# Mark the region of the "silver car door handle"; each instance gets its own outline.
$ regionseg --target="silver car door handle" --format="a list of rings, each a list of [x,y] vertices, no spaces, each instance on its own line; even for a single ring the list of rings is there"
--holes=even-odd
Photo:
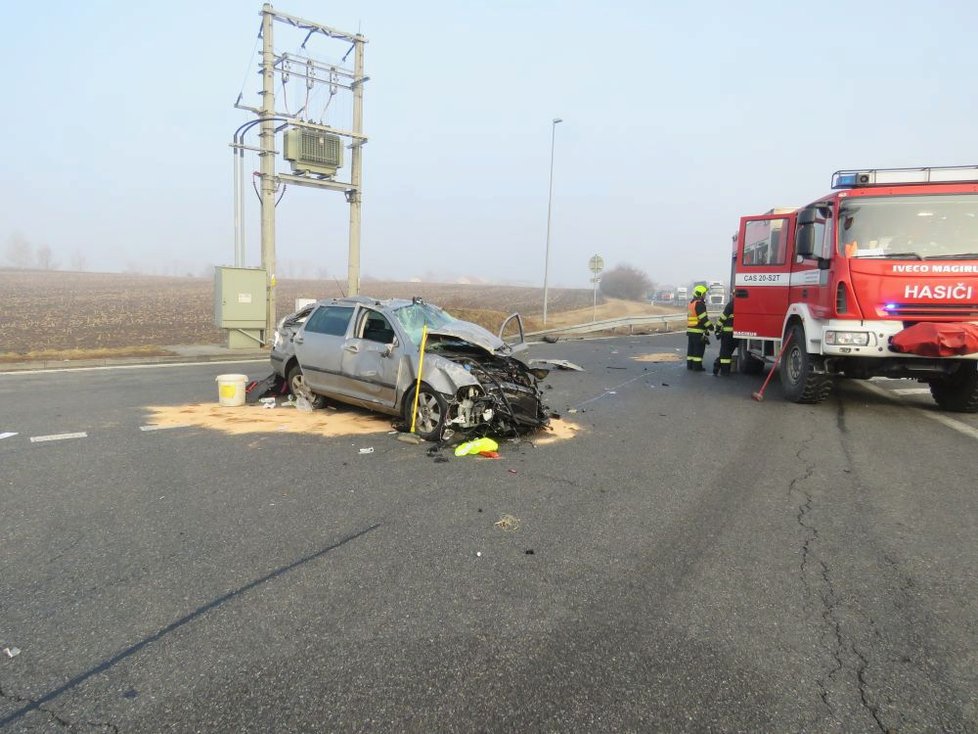
[[[359,345],[355,344],[349,344],[344,346],[344,349],[350,352],[355,353],[359,352]]]
[[[303,337],[299,335],[297,335],[293,337],[293,342],[295,343],[302,344],[303,342]]]

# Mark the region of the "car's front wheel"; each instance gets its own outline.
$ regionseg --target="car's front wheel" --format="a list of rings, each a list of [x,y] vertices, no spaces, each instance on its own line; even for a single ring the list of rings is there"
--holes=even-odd
[[[289,370],[287,380],[290,393],[297,397],[301,397],[307,400],[311,404],[313,408],[324,408],[326,404],[326,398],[313,392],[308,386],[306,382],[301,368],[298,364],[294,364]]]
[[[432,441],[440,440],[448,413],[448,405],[444,397],[427,385],[422,383],[417,401],[417,414],[414,421],[415,431],[422,439]],[[410,427],[411,426],[415,403],[413,388],[405,397],[403,409],[405,423]]]

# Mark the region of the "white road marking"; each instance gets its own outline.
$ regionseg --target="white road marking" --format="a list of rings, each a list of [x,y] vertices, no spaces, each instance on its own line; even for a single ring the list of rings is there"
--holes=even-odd
[[[65,433],[31,437],[30,440],[33,443],[42,442],[63,440],[81,438],[86,438],[88,437],[86,432],[77,432],[75,433]]]
[[[912,406],[904,403],[903,406],[964,435],[971,438],[978,440],[978,430],[960,421],[949,417],[943,413]],[[893,399],[894,393],[900,392],[897,390],[888,390],[871,383],[863,382],[859,385],[887,398]],[[925,391],[929,392],[929,388]]]
[[[898,395],[912,395],[923,394],[930,395],[930,388],[926,387],[921,388],[897,388],[890,391],[891,392]]]
[[[190,427],[190,424],[175,424],[173,425],[148,425],[140,426],[140,431],[148,432],[151,431],[164,430],[178,428],[185,428]]]
[[[0,433],[0,440],[16,436],[19,433],[15,432],[2,432],[4,433]]]
[[[940,413],[931,412],[918,409],[923,415],[967,436],[972,438],[978,440],[978,430]]]

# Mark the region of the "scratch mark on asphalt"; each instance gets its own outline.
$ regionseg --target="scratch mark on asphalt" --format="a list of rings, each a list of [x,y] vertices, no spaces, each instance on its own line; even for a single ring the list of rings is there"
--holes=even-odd
[[[48,692],[36,699],[28,699],[6,694],[1,694],[6,698],[20,702],[30,701],[27,705],[23,706],[0,720],[0,728],[4,728],[32,711],[39,710],[50,715],[63,725],[70,727],[70,722],[64,722],[51,712],[42,706],[91,678],[106,671],[169,634],[255,588],[290,572],[379,528],[380,522],[343,538],[335,543],[278,568],[201,606],[166,626],[121,651],[112,657],[77,675],[62,685]]]
[[[612,394],[620,388],[637,381],[645,378],[647,375],[644,373],[631,379],[625,381],[611,388],[606,389],[602,393],[598,395],[571,406],[571,408],[576,409]]]

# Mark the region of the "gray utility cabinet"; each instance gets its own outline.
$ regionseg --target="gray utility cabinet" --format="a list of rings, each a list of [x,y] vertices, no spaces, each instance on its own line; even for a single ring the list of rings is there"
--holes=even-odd
[[[228,348],[254,348],[264,343],[263,334],[266,325],[267,303],[267,280],[266,271],[261,268],[252,268],[217,266],[215,270],[214,300],[215,306],[215,323],[218,327],[227,330]]]

